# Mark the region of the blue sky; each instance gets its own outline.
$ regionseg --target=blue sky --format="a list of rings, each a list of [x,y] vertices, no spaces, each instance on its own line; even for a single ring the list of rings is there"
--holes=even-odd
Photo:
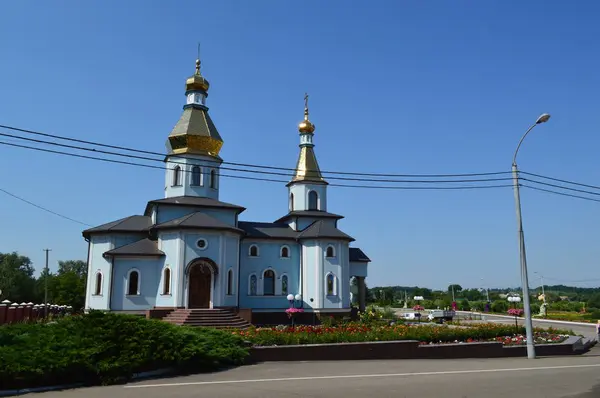
[[[221,154],[226,161],[294,167],[298,149],[297,124],[302,117],[304,91],[311,94],[311,119],[316,125],[316,151],[322,170],[411,174],[510,171],[512,153],[521,135],[542,111],[553,114],[549,122],[536,128],[520,151],[519,164],[523,170],[600,185],[598,161],[598,115],[600,84],[600,58],[595,50],[600,31],[598,2],[490,1],[333,1],[314,1],[179,1],[1,2],[0,7],[0,123],[95,141],[162,152],[167,135],[180,116],[185,78],[193,72],[197,41],[202,43],[203,74],[211,83],[207,106],[225,141]],[[340,225],[372,259],[368,285],[423,285],[440,288],[454,282],[470,287],[519,285],[519,269],[513,195],[511,188],[465,191],[391,191],[330,187],[329,210],[346,216]],[[163,197],[164,177],[161,171],[71,158],[0,146],[0,187],[50,209],[94,226],[143,211],[147,201]],[[580,286],[600,286],[599,203],[522,189],[523,211],[530,271],[543,272],[548,283],[579,281]],[[82,226],[44,212],[0,193],[0,252],[17,251],[32,258],[38,271],[43,267],[44,248],[51,247],[51,267],[55,270],[57,260],[85,259],[87,246],[81,235]],[[288,211],[285,184],[223,179],[220,199],[248,207],[242,219],[272,221]]]

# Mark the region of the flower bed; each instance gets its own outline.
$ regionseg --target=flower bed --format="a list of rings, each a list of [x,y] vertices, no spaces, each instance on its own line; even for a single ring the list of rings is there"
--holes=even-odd
[[[255,346],[264,346],[337,343],[379,341],[416,340],[423,343],[433,343],[437,344],[466,342],[499,341],[509,345],[508,340],[526,333],[524,327],[520,327],[516,331],[514,326],[497,324],[482,324],[467,326],[435,326],[431,325],[419,326],[396,325],[390,326],[373,326],[361,324],[347,324],[333,327],[325,326],[299,326],[295,327],[283,326],[268,328],[254,328],[246,330],[231,332],[251,342]],[[536,329],[536,338],[545,339],[547,343],[560,342],[573,333],[569,331],[561,331],[550,329]]]

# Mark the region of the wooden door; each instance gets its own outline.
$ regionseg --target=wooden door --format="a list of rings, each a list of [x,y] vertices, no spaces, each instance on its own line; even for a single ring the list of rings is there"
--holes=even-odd
[[[188,308],[210,308],[211,282],[212,273],[210,268],[206,264],[199,263],[192,266],[189,275],[189,293]]]

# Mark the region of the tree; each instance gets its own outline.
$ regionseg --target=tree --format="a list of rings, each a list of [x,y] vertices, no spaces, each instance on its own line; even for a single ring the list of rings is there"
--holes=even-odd
[[[35,270],[30,259],[26,256],[22,256],[15,252],[6,254],[0,252],[0,290],[2,290],[0,297],[2,300],[7,299],[13,302],[29,302],[35,299],[35,279],[33,275]]]
[[[61,305],[71,305],[76,312],[84,308],[85,302],[85,298],[87,278],[87,265],[84,261],[78,260],[71,260],[67,261],[59,261],[59,266],[57,274],[52,279],[51,284],[52,296],[54,303]]]
[[[455,294],[463,290],[462,286],[458,284],[452,284],[448,286],[448,292],[451,294],[454,288],[454,292]]]

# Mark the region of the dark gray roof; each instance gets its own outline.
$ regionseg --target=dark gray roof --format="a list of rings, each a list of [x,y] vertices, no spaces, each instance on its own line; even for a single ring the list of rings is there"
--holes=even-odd
[[[142,232],[147,231],[152,224],[151,218],[147,216],[138,215],[134,215],[121,219],[95,227],[83,231],[83,235],[86,239],[92,234],[96,233],[109,232],[113,233],[116,232]]]
[[[152,229],[205,229],[228,230],[239,232],[243,232],[243,231],[201,212],[195,212],[185,216],[153,226]]]
[[[238,214],[246,209],[244,207],[204,197],[186,196],[175,197],[153,200],[148,202],[145,212],[146,215],[150,215],[151,204],[158,204],[175,205],[192,207],[213,208],[220,208],[238,210]]]
[[[158,248],[157,242],[146,238],[136,242],[108,251],[103,254],[105,256],[165,256],[164,252],[160,251]]]
[[[282,223],[273,223],[238,221],[238,227],[245,231],[248,237],[256,238],[277,239],[286,239],[295,240],[298,235],[299,234],[286,224]]]
[[[366,255],[360,248],[355,248],[351,247],[350,249],[349,247],[349,261],[352,262],[369,262],[371,261]]]
[[[322,238],[341,239],[350,241],[354,241],[354,238],[346,234],[329,223],[325,222],[322,220],[318,220],[313,223],[305,229],[298,235],[298,239],[318,239]]]
[[[291,211],[286,215],[275,221],[277,223],[292,217],[301,217],[322,218],[330,218],[341,219],[345,217],[343,216],[325,211],[315,210],[309,210],[305,211]]]

